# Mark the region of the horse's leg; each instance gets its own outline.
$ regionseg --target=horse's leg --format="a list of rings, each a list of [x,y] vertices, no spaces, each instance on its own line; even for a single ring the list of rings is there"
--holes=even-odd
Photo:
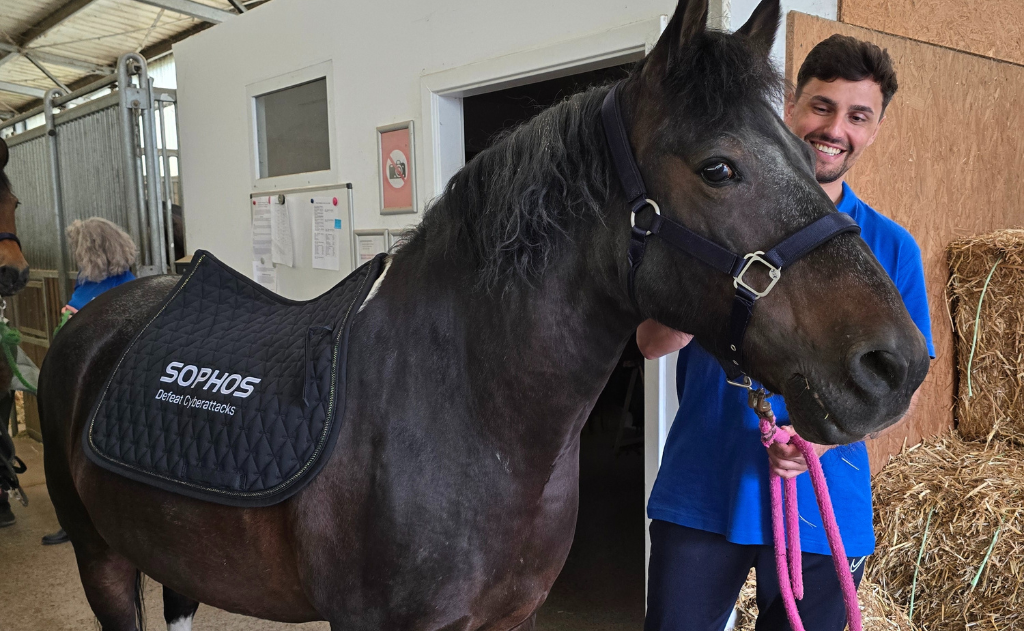
[[[141,604],[141,577],[138,570],[126,559],[112,550],[104,544],[82,544],[75,541],[75,550],[82,582],[87,599],[101,626],[102,631],[139,631],[138,621]]]
[[[165,586],[163,586],[163,593],[164,617],[168,631],[191,631],[193,618],[199,606],[199,602],[178,593]]]

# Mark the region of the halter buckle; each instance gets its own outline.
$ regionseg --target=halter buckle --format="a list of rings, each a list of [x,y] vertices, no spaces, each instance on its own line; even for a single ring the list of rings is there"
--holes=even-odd
[[[661,214],[660,207],[656,202],[649,198],[645,198],[646,204],[653,208],[656,215],[660,216]],[[631,228],[635,228],[636,224],[635,222],[636,216],[637,211],[633,210],[630,215]],[[649,236],[653,233],[649,230],[647,230],[646,235]]]
[[[754,295],[756,300],[762,298],[768,294],[776,284],[781,277],[781,268],[777,267],[762,257],[764,251],[757,251],[743,256],[746,262],[740,271],[734,279],[734,287],[738,288],[741,286]],[[754,263],[759,263],[768,268],[770,281],[766,288],[762,291],[759,291],[744,280],[745,273],[751,268]]]
[[[737,380],[727,379],[727,383],[730,385],[746,389],[749,391],[753,392],[754,390],[750,377],[744,374],[741,374],[742,380]]]

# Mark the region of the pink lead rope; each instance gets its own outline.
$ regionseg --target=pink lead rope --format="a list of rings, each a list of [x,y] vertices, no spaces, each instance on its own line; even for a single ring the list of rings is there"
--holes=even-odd
[[[821,516],[823,520],[835,567],[841,585],[850,631],[862,631],[861,616],[854,582],[831,503],[827,485],[819,459],[811,444],[797,435],[791,435],[777,425],[765,389],[749,390],[749,405],[759,416],[762,441],[766,448],[776,442],[784,444],[792,443],[801,451],[807,463]],[[796,478],[785,480],[785,510],[783,510],[782,479],[773,472],[770,477],[770,490],[772,506],[772,522],[777,574],[787,616],[793,631],[804,631],[795,600],[803,598],[803,591]]]

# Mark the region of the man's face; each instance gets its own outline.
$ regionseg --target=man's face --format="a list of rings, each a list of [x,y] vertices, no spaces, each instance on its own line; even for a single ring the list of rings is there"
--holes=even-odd
[[[839,78],[828,83],[812,77],[797,96],[786,104],[785,120],[792,132],[811,145],[816,156],[816,180],[822,184],[835,182],[851,168],[865,148],[873,143],[882,122],[882,94],[879,84],[869,79],[853,82]]]

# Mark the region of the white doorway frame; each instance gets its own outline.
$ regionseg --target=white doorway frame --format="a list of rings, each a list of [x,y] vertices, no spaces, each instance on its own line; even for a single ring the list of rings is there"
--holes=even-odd
[[[637,22],[539,48],[517,52],[451,69],[424,75],[420,80],[423,147],[432,154],[423,157],[427,198],[440,193],[448,181],[465,163],[462,98],[580,73],[638,60],[653,46],[661,32],[661,24],[667,18],[663,17]]]

